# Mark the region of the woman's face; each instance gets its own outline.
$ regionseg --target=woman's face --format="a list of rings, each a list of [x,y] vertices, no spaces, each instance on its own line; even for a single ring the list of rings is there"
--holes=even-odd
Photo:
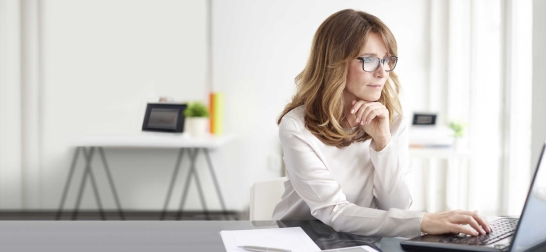
[[[380,98],[381,92],[389,76],[389,72],[386,73],[382,63],[375,72],[365,72],[362,68],[362,61],[355,58],[349,62],[347,79],[344,94],[345,102],[350,105],[353,100],[376,101]],[[379,34],[375,33],[370,33],[367,38],[367,42],[358,57],[377,57],[381,59],[388,56],[388,52],[384,43]]]

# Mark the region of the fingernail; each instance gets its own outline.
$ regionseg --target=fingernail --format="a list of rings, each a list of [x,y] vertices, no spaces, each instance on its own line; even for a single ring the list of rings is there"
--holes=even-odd
[[[351,114],[354,114],[354,109],[352,109],[351,112]]]
[[[357,123],[360,122],[360,118],[356,118],[356,121]]]
[[[477,235],[476,236],[480,234],[476,231],[472,232],[475,234],[473,235]]]
[[[363,122],[362,120],[361,125],[364,125],[364,121]]]
[[[368,124],[368,121],[366,121],[365,124]]]

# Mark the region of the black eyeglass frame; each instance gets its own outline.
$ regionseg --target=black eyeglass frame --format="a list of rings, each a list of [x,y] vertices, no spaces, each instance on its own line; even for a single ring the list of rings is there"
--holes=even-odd
[[[385,70],[385,72],[389,72],[394,70],[397,64],[398,60],[398,56],[389,56],[385,58],[373,57],[358,57],[356,58],[362,62],[362,67],[363,71],[368,72],[373,72],[377,71],[377,70],[382,63],[384,66],[384,63],[387,59],[394,58],[396,59],[395,63],[392,68],[393,69],[387,70]],[[366,58],[376,58],[379,60],[379,64],[377,64],[377,67],[372,71],[368,71],[364,69],[364,59]]]

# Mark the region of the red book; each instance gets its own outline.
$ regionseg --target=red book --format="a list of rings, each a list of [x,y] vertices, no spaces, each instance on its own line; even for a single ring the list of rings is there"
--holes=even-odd
[[[211,92],[210,91],[209,98],[209,132],[212,134],[214,134],[214,101],[213,96],[215,95]]]

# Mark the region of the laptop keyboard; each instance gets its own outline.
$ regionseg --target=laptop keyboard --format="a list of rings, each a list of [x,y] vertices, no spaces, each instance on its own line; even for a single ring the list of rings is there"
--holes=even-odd
[[[483,235],[475,236],[471,236],[462,234],[450,236],[441,240],[443,242],[444,242],[473,245],[484,245],[491,244],[508,237],[514,234],[519,219],[513,218],[501,218],[489,223],[492,228],[493,232]]]

